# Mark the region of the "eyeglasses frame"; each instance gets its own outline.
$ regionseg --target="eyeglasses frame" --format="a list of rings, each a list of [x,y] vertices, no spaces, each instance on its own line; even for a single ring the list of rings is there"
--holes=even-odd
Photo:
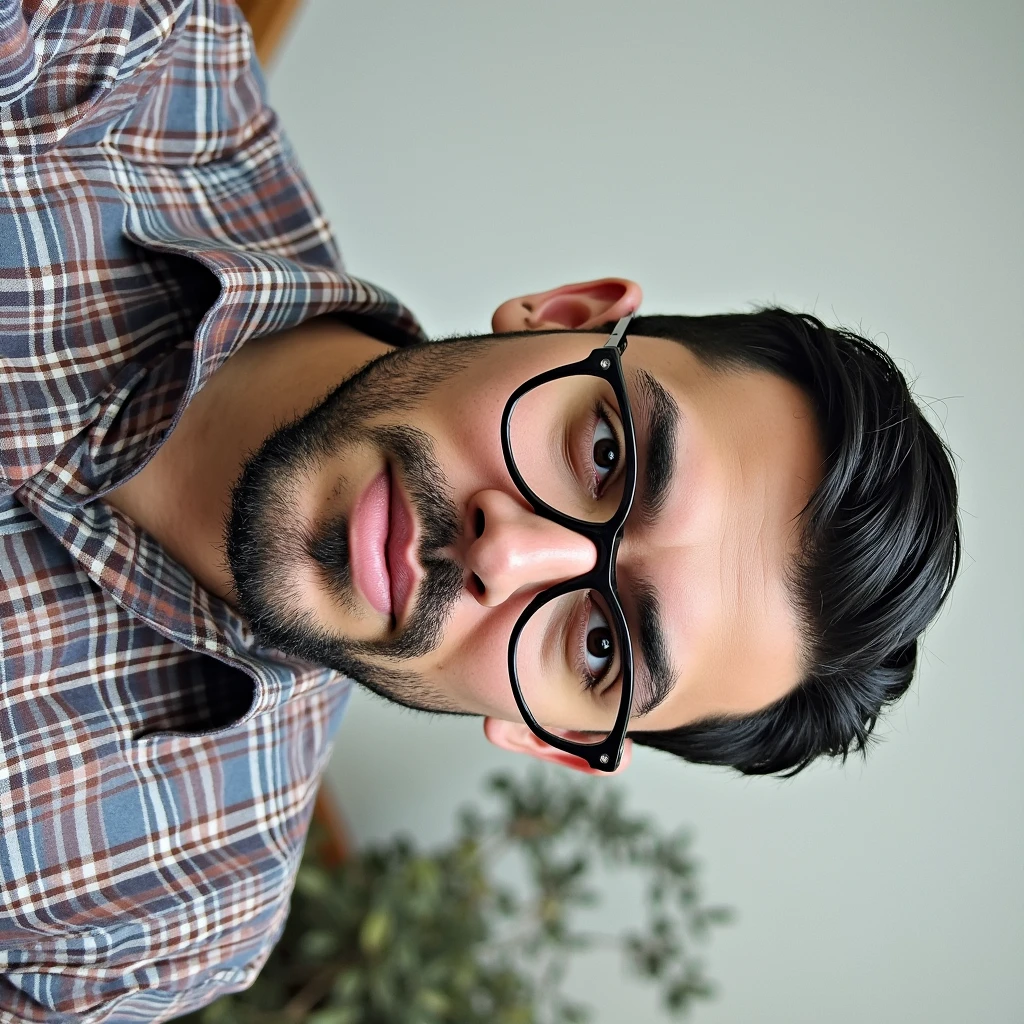
[[[607,341],[581,360],[546,371],[531,378],[514,391],[505,405],[501,423],[501,443],[506,466],[515,484],[537,514],[591,540],[597,549],[597,560],[592,570],[546,589],[534,597],[518,619],[511,633],[508,652],[510,682],[519,711],[534,734],[551,746],[581,758],[595,770],[611,772],[617,768],[621,759],[633,696],[634,680],[632,648],[628,627],[616,590],[616,558],[624,527],[635,497],[637,460],[633,418],[620,358],[627,346],[627,331],[634,314],[630,313],[618,320]],[[562,378],[587,374],[607,381],[615,393],[622,422],[627,477],[618,509],[606,523],[593,523],[575,519],[548,505],[532,491],[519,472],[512,455],[510,429],[512,415],[519,400],[536,387]],[[622,680],[619,709],[612,729],[604,739],[594,744],[578,743],[549,732],[538,723],[522,696],[516,665],[516,657],[520,636],[528,620],[545,604],[566,593],[583,589],[596,590],[604,599],[611,612],[619,639]]]

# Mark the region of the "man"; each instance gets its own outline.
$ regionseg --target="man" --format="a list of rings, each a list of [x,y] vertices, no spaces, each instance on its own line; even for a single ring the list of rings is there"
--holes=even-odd
[[[637,317],[641,287],[621,277],[571,284],[508,300],[492,314],[493,335],[425,342],[412,314],[390,295],[343,272],[330,233],[265,101],[245,24],[231,5],[210,0],[84,1],[52,5],[0,2],[0,99],[4,144],[0,537],[3,544],[0,897],[0,1020],[161,1021],[251,983],[281,931],[317,785],[353,679],[411,708],[482,716],[491,742],[586,771],[622,770],[636,742],[747,772],[797,771],[817,756],[863,748],[880,710],[910,685],[920,634],[942,603],[959,563],[955,483],[948,455],[890,360],[867,341],[782,310],[710,318]]]

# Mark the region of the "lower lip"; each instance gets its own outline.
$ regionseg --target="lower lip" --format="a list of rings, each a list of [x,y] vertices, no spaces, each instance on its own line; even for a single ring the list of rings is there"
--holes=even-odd
[[[373,479],[358,499],[351,513],[349,528],[350,563],[354,583],[377,612],[390,615],[392,610],[391,587],[387,566],[385,552],[389,529],[391,486],[389,470],[385,469]]]

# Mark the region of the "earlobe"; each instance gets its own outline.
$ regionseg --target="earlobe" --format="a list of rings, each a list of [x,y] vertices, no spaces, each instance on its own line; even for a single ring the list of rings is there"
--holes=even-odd
[[[551,746],[535,735],[525,723],[486,717],[483,722],[485,735],[492,744],[511,752],[525,754],[546,762],[560,765],[590,775],[617,775],[624,771],[631,761],[632,740],[626,739],[619,765],[613,773],[603,772],[592,768],[582,759]],[[560,729],[559,734],[564,734],[568,737],[573,734]]]
[[[542,331],[565,330],[592,330],[637,310],[642,300],[642,290],[636,282],[623,278],[611,277],[591,281],[568,284],[543,292],[512,298],[498,307],[492,317],[492,328],[495,333],[529,330]]]

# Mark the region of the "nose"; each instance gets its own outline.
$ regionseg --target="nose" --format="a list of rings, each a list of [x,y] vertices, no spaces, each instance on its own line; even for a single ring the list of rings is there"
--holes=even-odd
[[[506,493],[498,490],[481,490],[475,494],[468,510],[472,537],[466,556],[467,566],[474,575],[472,588],[480,604],[490,607],[499,605],[518,591],[526,588],[539,590],[584,573],[596,566],[597,551],[593,542],[577,533],[541,517]]]

